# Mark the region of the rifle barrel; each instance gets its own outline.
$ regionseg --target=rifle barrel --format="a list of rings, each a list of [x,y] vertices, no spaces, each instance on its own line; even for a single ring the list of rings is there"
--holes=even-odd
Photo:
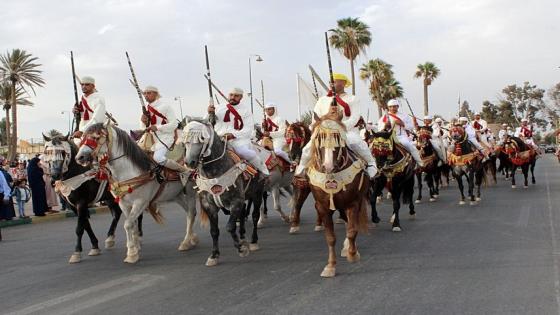
[[[71,50],[71,64],[73,83],[75,104],[75,106],[77,106],[79,101],[78,100],[78,96],[76,80],[75,68],[73,56],[73,52]],[[74,116],[74,121],[71,123],[74,124],[75,122],[75,126],[73,126],[73,131],[75,132],[79,130],[80,120],[81,122],[81,117],[80,113],[75,113]]]

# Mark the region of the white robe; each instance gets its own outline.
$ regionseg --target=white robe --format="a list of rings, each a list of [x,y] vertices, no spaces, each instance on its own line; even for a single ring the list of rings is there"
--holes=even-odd
[[[166,162],[166,155],[168,151],[167,147],[171,147],[175,140],[175,131],[178,125],[178,122],[174,111],[172,107],[164,103],[159,99],[149,104],[151,106],[165,117],[166,123],[163,125],[163,118],[162,118],[150,113],[150,118],[155,116],[156,123],[154,124],[157,128],[156,133],[157,137],[154,136],[154,143],[151,150],[154,152],[154,160],[160,164]],[[146,126],[142,124],[142,128]]]
[[[84,112],[81,112],[81,118],[79,126],[79,131],[85,132],[89,127],[95,124],[100,123],[105,123],[106,119],[106,110],[105,101],[103,97],[98,92],[94,92],[88,96],[83,95],[83,97],[86,101],[88,105],[93,111],[93,113],[89,112],[89,119],[85,121],[84,117],[86,109],[84,107]]]

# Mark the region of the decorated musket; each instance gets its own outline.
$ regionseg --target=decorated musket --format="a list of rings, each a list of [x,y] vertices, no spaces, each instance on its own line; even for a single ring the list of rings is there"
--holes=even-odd
[[[337,102],[336,97],[337,97],[336,92],[334,86],[334,77],[332,68],[332,64],[330,50],[328,37],[328,33],[326,31],[325,34],[325,39],[327,55],[328,62],[330,87],[332,94],[332,98],[331,109],[336,109],[338,105],[337,106]]]
[[[74,110],[78,105],[78,101],[79,103],[78,96],[76,80],[75,68],[73,56],[73,52],[72,51],[70,52],[71,56],[71,66],[73,82],[74,96],[75,101]],[[77,110],[74,114],[74,119],[72,123],[76,125],[72,127],[73,131],[74,132],[80,131],[79,130],[79,126],[81,121],[81,115]]]
[[[145,123],[146,127],[149,127],[150,123],[150,114],[146,107],[142,93],[131,62],[128,52],[125,52],[132,78],[130,81],[133,86],[136,90],[139,98],[142,110],[142,113],[148,118]]]

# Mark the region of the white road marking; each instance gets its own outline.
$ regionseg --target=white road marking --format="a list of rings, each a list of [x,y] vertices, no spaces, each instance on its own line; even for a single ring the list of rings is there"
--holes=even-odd
[[[548,207],[549,220],[550,232],[551,236],[552,254],[553,261],[554,281],[555,296],[557,308],[557,313],[560,314],[560,283],[558,261],[558,255],[557,244],[556,233],[553,220],[553,211],[550,190],[550,185],[547,172],[545,172],[546,187]]]
[[[518,227],[527,227],[529,222],[529,218],[531,213],[531,207],[532,206],[528,205],[527,206],[522,209],[521,209],[517,224]]]
[[[9,315],[25,315],[40,312],[44,315],[49,309],[67,302],[73,302],[76,303],[68,306],[62,310],[58,309],[52,313],[61,314],[71,314],[107,301],[118,298],[148,287],[165,278],[166,277],[146,274],[140,274],[120,278],[103,283],[46,301],[32,305],[23,309],[6,314]],[[126,286],[116,290],[107,290],[119,286]],[[78,299],[81,297],[91,295],[93,296],[86,299]]]

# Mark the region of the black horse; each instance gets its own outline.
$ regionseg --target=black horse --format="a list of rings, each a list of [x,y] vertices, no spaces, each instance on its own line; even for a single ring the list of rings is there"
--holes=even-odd
[[[463,127],[459,125],[451,127],[451,135],[452,143],[450,147],[452,150],[448,162],[452,168],[452,172],[453,176],[457,182],[460,191],[461,197],[459,204],[461,205],[465,203],[464,187],[462,177],[465,176],[468,184],[468,193],[470,197],[470,204],[472,205],[481,200],[481,191],[480,191],[482,183],[485,179],[484,170],[482,161],[483,159],[481,155],[471,142],[468,139]],[[476,194],[476,198],[474,192],[475,184],[477,189]]]
[[[418,204],[422,199],[422,175],[424,172],[424,180],[427,184],[429,189],[429,201],[434,202],[439,195],[439,182],[441,175],[441,166],[438,165],[440,161],[434,148],[431,142],[432,134],[431,127],[423,127],[418,130],[417,145],[421,157],[424,162],[424,166],[418,170],[416,175],[418,184],[418,195],[416,201]]]
[[[507,136],[504,142],[504,148],[505,152],[508,156],[508,158],[511,163],[512,171],[511,169],[512,188],[516,188],[515,173],[518,167],[520,167],[524,176],[524,188],[528,188],[528,177],[529,169],[531,172],[532,184],[536,183],[534,172],[536,161],[536,151],[532,148],[521,139],[513,136]]]
[[[95,256],[100,254],[98,240],[89,222],[89,206],[95,199],[98,194],[101,185],[99,180],[95,179],[90,179],[64,197],[70,208],[78,216],[76,230],[77,239],[75,250],[68,263],[77,263],[81,261],[82,243],[82,237],[86,231],[92,243],[92,248],[88,254],[90,256]],[[64,181],[75,177],[85,173],[91,169],[78,164],[74,159],[77,153],[78,149],[72,140],[67,136],[63,136],[59,133],[52,132],[48,136],[43,135],[45,142],[45,154],[53,181]],[[115,243],[115,230],[122,213],[121,209],[115,201],[108,189],[105,189],[98,201],[104,202],[110,210],[113,217],[107,236],[105,243],[105,248],[112,248]],[[142,235],[142,215],[138,220],[140,235]]]
[[[499,160],[499,166],[497,171],[502,174],[505,175],[505,180],[506,180],[510,179],[512,167],[513,166],[508,156],[505,152],[503,145],[498,147],[497,146],[496,153],[495,151],[497,160]]]
[[[401,195],[402,197],[402,204],[409,204],[409,213],[411,217],[415,217],[414,203],[412,202],[414,190],[414,178],[416,163],[409,153],[401,146],[395,142],[391,132],[385,131],[372,133],[372,142],[371,147],[379,169],[379,173],[373,181],[373,190],[370,196],[370,202],[372,209],[372,222],[376,224],[380,222],[376,208],[377,196],[381,195],[384,188],[387,187],[390,192],[393,204],[392,231],[397,232],[401,231],[399,216],[399,212],[401,205]]]

